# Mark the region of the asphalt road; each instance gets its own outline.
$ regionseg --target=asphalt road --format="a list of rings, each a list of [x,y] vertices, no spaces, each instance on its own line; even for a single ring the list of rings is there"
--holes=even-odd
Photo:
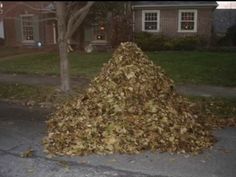
[[[37,108],[33,109],[29,109],[25,107],[10,103],[0,102],[0,177],[76,177],[125,177],[142,177],[147,176],[170,177],[236,177],[236,128],[229,128],[215,132],[218,140],[213,149],[205,151],[204,153],[196,156],[192,156],[180,154],[158,153],[145,152],[137,155],[122,155],[116,154],[103,156],[101,155],[92,155],[80,157],[56,157],[50,158],[43,152],[43,148],[41,144],[41,140],[46,133],[46,128],[45,121],[50,111]],[[32,157],[26,158],[21,158],[21,154],[30,148],[34,149]]]

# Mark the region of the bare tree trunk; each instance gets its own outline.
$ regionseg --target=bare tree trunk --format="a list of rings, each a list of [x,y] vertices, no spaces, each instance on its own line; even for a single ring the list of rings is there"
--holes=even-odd
[[[64,92],[68,92],[70,90],[69,73],[69,65],[67,49],[67,44],[65,39],[61,41],[59,41],[59,47],[60,63],[60,70],[61,84],[61,88]]]
[[[58,36],[59,48],[60,66],[60,67],[61,87],[62,91],[67,92],[70,90],[69,73],[69,65],[67,49],[67,40],[65,36],[66,30],[65,14],[66,14],[65,10],[65,6],[64,2],[56,2],[56,6],[58,22]]]
[[[68,39],[71,39],[72,36],[83,21],[89,11],[89,8],[93,5],[94,1],[88,1],[86,5],[84,7],[77,11],[69,17],[68,22],[67,24],[66,21],[66,16],[68,15],[68,11],[66,9],[66,3],[64,2],[58,2],[57,0],[56,5],[56,10],[57,18],[58,24],[57,22],[58,28],[58,41],[59,45],[60,65],[61,84],[61,88],[64,92],[68,92],[70,89],[69,70],[68,51],[67,53],[68,43]]]

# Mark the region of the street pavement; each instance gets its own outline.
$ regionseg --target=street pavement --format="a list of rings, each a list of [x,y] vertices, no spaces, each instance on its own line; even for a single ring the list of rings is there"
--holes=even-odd
[[[41,143],[42,138],[46,135],[46,126],[45,122],[50,112],[49,110],[38,108],[34,108],[30,109],[16,104],[0,102],[0,177],[87,177],[149,177],[153,176],[162,177],[236,177],[236,128],[227,128],[222,130],[218,130],[214,133],[218,140],[214,147],[199,155],[194,156],[185,154],[176,154],[152,152],[145,152],[135,155],[116,154],[106,155],[96,155],[69,157],[62,156],[52,157],[43,152],[43,147]],[[32,157],[25,158],[21,157],[22,152],[26,151],[30,148],[34,149]]]

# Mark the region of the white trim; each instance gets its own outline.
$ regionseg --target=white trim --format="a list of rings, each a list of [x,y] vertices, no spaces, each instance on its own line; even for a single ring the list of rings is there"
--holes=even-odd
[[[213,6],[211,7],[216,7],[219,5],[217,4],[218,5],[206,4],[181,4],[183,5],[179,4],[179,5],[177,4],[175,5],[135,5],[131,6],[134,8],[138,8],[141,7],[139,8],[144,7],[194,7],[192,6],[196,7],[194,6],[199,7],[204,7],[207,6],[205,7]]]
[[[34,16],[34,14],[21,14],[20,17],[22,17],[22,16],[24,17],[27,16],[25,17],[30,16]]]
[[[29,44],[31,44],[35,42],[34,40],[22,40],[22,43]]]
[[[53,44],[57,44],[56,33],[56,24],[54,23],[52,24],[53,28]]]
[[[159,32],[160,30],[160,10],[142,10],[142,31],[147,32]],[[157,13],[157,29],[155,30],[145,30],[144,26],[145,28],[145,13]]]
[[[183,31],[183,33],[187,32],[185,33],[197,32],[197,26],[198,14],[196,9],[182,9],[178,10],[178,32],[182,33]],[[194,29],[192,30],[182,30],[181,27],[181,13],[183,12],[193,12],[194,14]]]

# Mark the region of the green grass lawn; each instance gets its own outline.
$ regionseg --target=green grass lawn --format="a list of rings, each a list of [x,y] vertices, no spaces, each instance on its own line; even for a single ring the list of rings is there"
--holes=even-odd
[[[177,83],[183,83],[204,84],[228,86],[236,86],[236,52],[224,52],[178,51],[162,51],[160,52],[149,52],[147,53],[151,60],[153,60],[157,64],[162,66],[166,71],[169,76]],[[42,75],[46,74],[53,75],[59,75],[59,60],[57,55],[53,53],[49,53],[47,54],[35,54],[31,56],[27,57],[20,57],[5,61],[0,61],[0,72],[9,73],[34,74],[38,74]],[[100,70],[103,64],[108,61],[112,54],[110,53],[97,53],[87,54],[71,53],[69,59],[70,57],[70,70],[71,74],[75,76],[79,74],[91,78],[95,76]]]
[[[72,90],[72,92],[68,95],[58,91],[55,87],[37,86],[32,86],[23,84],[17,85],[19,84],[0,84],[0,99],[16,100],[25,103],[32,101],[37,104],[42,103],[50,103],[54,105],[60,104],[66,101],[76,97],[85,91],[78,88]],[[187,98],[192,102],[197,103],[199,109],[202,114],[207,115],[214,115],[219,118],[230,118],[235,117],[236,113],[236,98],[228,98],[214,97],[208,98],[204,97],[188,96]]]
[[[33,86],[22,84],[0,84],[0,99],[4,99],[16,101],[16,100],[24,104],[32,101],[36,104],[45,103],[49,103],[55,106],[55,105],[64,103],[64,102],[76,97],[84,92],[79,89],[75,89],[68,95],[64,94],[53,87],[39,86]],[[218,118],[222,118],[222,119],[235,117],[236,113],[236,98],[216,98],[212,97],[210,98],[202,97],[198,97],[188,96],[189,101],[199,104],[199,109],[203,115],[214,115]]]
[[[208,114],[212,114],[220,118],[229,118],[236,117],[236,99],[234,98],[228,98],[216,97],[212,97],[208,98],[204,97],[188,96],[188,99],[192,102],[196,103],[201,106],[199,108],[203,114],[208,115]]]
[[[55,91],[55,88],[49,87],[33,86],[22,84],[0,84],[0,99],[18,100],[20,101],[25,100],[30,101],[28,100],[32,100],[36,102],[41,102],[54,100],[51,98]]]

